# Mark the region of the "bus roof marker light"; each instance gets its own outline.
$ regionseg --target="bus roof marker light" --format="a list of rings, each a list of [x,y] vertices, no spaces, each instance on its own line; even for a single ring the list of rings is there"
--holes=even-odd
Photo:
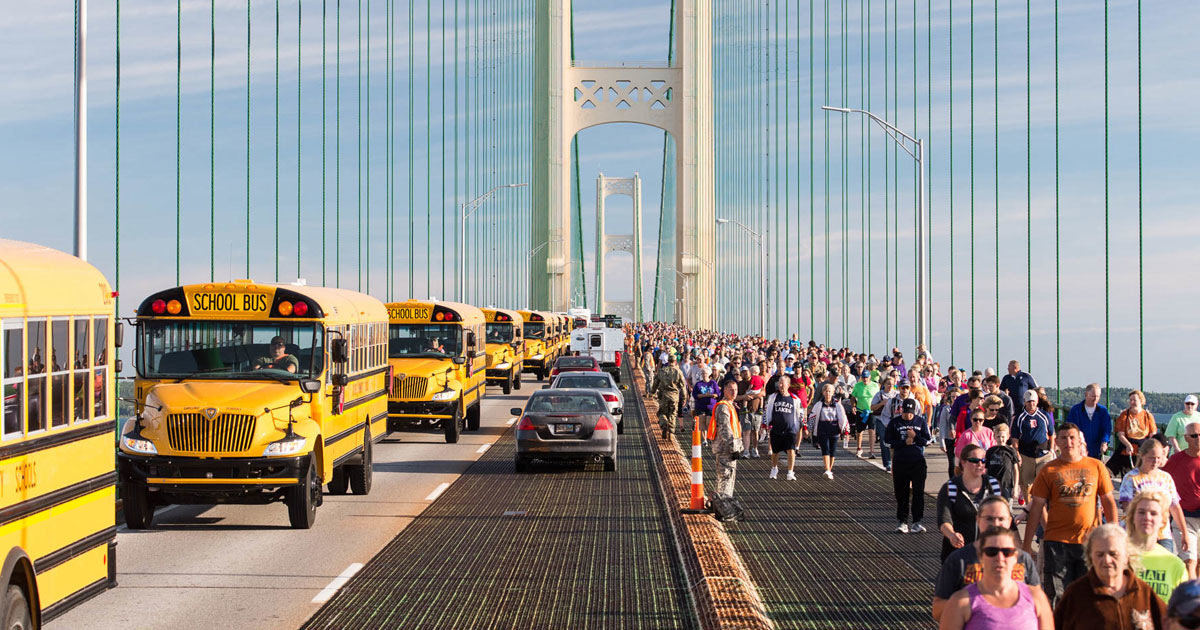
[[[161,299],[157,299],[151,304],[151,309],[154,314],[159,315],[163,314],[166,310],[166,302]]]
[[[182,308],[181,304],[178,300],[172,299],[167,303],[166,308],[167,312],[172,315],[177,315],[181,312]]]
[[[306,302],[302,301],[297,301],[293,307],[293,314],[299,317],[303,317],[307,314],[308,310],[308,306]]]
[[[292,315],[293,311],[293,306],[291,302],[285,300],[280,302],[278,306],[278,313],[282,316],[288,316]]]

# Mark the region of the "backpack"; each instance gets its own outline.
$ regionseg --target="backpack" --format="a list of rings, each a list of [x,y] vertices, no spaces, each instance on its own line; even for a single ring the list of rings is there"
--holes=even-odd
[[[998,480],[989,474],[984,476],[984,480],[988,483],[989,490],[988,494],[995,495],[1004,496],[1001,486]],[[953,478],[947,482],[948,499],[951,504],[956,500],[959,490]]]
[[[1015,451],[1010,447],[1003,445],[997,445],[988,449],[985,455],[987,466],[986,474],[991,478],[999,483],[1001,487],[1008,491],[1008,497],[1012,494],[1015,484],[1015,469],[1017,462]]]
[[[743,519],[745,511],[744,507],[738,499],[716,495],[710,498],[710,507],[718,521],[725,522],[736,522]]]

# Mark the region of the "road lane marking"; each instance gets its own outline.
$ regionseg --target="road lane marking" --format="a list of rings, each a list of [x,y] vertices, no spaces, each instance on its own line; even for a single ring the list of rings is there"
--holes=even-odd
[[[449,488],[451,484],[448,482],[446,482],[441,484],[424,499],[427,501],[433,501],[437,499],[445,490]]]
[[[311,600],[311,603],[318,604],[323,604],[330,600],[342,586],[346,584],[352,576],[365,566],[361,563],[353,563],[342,572],[339,576],[335,578]]]
[[[489,444],[485,444],[481,446],[480,447],[476,452],[480,454],[484,453],[489,449],[491,445]]]
[[[511,425],[515,423],[516,422],[518,418],[514,417],[509,419],[506,423],[507,425]]]

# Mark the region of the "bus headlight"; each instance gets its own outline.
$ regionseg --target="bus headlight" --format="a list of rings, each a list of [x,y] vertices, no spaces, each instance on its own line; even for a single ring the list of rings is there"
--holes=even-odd
[[[540,353],[530,357],[533,360],[542,360],[544,355]]]
[[[454,390],[448,390],[440,392],[434,394],[431,399],[433,401],[443,401],[452,400],[458,397],[458,392]]]
[[[289,456],[301,452],[306,443],[306,438],[297,436],[296,438],[285,439],[270,443],[264,451],[263,456],[266,457]]]
[[[157,455],[157,450],[154,444],[150,441],[140,437],[131,437],[127,435],[122,436],[122,443],[123,447],[130,451],[141,454],[153,455]]]
[[[510,368],[512,363],[506,362],[494,366],[494,369],[501,370],[506,370]]]

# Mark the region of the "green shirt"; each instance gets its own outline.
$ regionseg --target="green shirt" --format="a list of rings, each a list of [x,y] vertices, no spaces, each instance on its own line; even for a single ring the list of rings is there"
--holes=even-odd
[[[879,390],[879,385],[871,380],[860,381],[853,388],[852,393],[857,403],[857,407],[859,411],[866,411],[870,409],[871,402],[875,395]]]
[[[1177,450],[1186,450],[1187,446],[1185,436],[1186,426],[1189,421],[1200,421],[1200,413],[1196,413],[1189,416],[1182,412],[1177,412],[1171,418],[1164,432],[1165,437],[1174,441],[1174,445]]]
[[[1141,568],[1137,571],[1138,577],[1150,585],[1155,592],[1164,602],[1169,599],[1175,587],[1187,579],[1186,568],[1182,560],[1159,545],[1154,545],[1153,549],[1140,555]]]
[[[299,368],[299,360],[293,355],[285,355],[277,360],[265,356],[257,358],[254,364],[256,366],[260,366],[260,369],[277,369],[285,371],[293,371],[298,372]],[[292,365],[292,370],[287,369]]]

